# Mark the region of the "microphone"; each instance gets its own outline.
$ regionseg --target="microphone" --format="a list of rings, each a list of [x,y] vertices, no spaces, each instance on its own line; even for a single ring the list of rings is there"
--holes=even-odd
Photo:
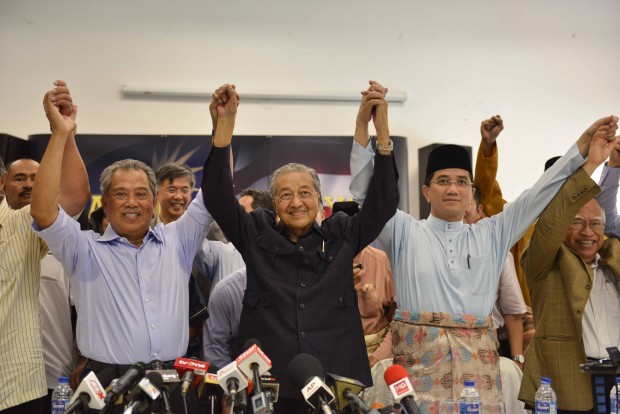
[[[92,371],[85,376],[76,390],[64,414],[71,414],[87,408],[98,410],[102,410],[105,406],[104,399],[106,395],[105,389],[112,381],[116,375],[116,368],[109,367],[100,372],[99,377]]]
[[[224,367],[217,371],[218,382],[219,384],[227,395],[234,395],[239,391],[244,389],[248,386],[248,382],[245,376],[241,372],[236,365],[236,361],[233,361]]]
[[[116,401],[120,395],[124,394],[126,391],[135,386],[136,383],[145,376],[145,372],[144,363],[138,362],[129,369],[123,376],[119,378],[105,397],[104,400],[105,405],[107,406]]]
[[[335,414],[330,405],[334,400],[334,395],[323,381],[325,373],[322,365],[318,359],[310,354],[300,353],[293,358],[288,365],[287,372],[289,379],[294,386],[300,389],[308,405],[315,409],[320,408],[324,414]]]
[[[354,379],[348,378],[334,374],[327,374],[326,381],[327,384],[336,396],[336,404],[339,411],[343,410],[350,404],[354,412],[360,412],[363,414],[380,414],[377,410],[371,408],[357,395],[366,388],[364,384]]]
[[[223,396],[222,388],[219,385],[216,373],[218,369],[214,364],[210,364],[207,372],[204,377],[203,381],[200,385],[198,392],[200,401],[207,401],[207,412],[210,414],[215,414],[220,412],[220,402]]]
[[[244,345],[245,350],[236,360],[238,369],[247,377],[252,377],[254,384],[254,391],[251,400],[251,404],[254,414],[270,414],[273,412],[271,408],[271,403],[266,393],[263,392],[262,386],[261,375],[267,372],[272,366],[271,361],[260,348],[260,341],[253,339],[248,339]]]
[[[175,361],[174,368],[177,372],[180,379],[181,377],[181,394],[185,397],[188,391],[198,385],[202,380],[208,369],[209,363],[190,358],[177,358]]]
[[[146,377],[142,378],[130,393],[128,399],[129,403],[126,407],[124,414],[131,414],[137,409],[139,413],[143,413],[147,411],[152,411],[151,403],[160,397],[163,386],[163,378],[159,373],[152,371],[147,374]]]
[[[415,393],[407,372],[401,365],[396,364],[387,368],[384,374],[384,379],[390,390],[394,399],[399,400],[400,398],[400,403],[409,414],[421,414],[420,410],[415,401]]]
[[[278,401],[279,389],[280,384],[274,376],[268,375],[261,375],[261,383],[264,391],[270,399],[274,403]]]
[[[238,369],[248,378],[252,377],[254,381],[255,390],[254,394],[262,392],[260,376],[268,372],[272,365],[271,361],[260,348],[260,342],[255,339],[250,339],[245,342],[244,347],[245,351],[236,359]]]

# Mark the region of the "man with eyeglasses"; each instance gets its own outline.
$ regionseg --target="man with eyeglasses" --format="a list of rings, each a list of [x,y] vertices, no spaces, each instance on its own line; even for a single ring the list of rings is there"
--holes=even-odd
[[[70,218],[58,205],[58,191],[61,185],[60,169],[67,160],[63,158],[62,149],[74,124],[73,119],[60,113],[46,96],[46,112],[52,128],[52,134],[39,168],[32,194],[31,212],[35,233],[41,237],[69,275],[77,311],[77,343],[82,355],[89,359],[86,368],[97,373],[109,367],[117,368],[119,377],[134,364],[141,362],[163,361],[164,368],[172,366],[175,359],[185,354],[188,342],[188,324],[178,322],[188,320],[188,283],[194,257],[212,220],[204,205],[201,190],[180,218],[168,224],[149,228],[156,202],[156,180],[152,169],[142,162],[129,159],[116,162],[105,168],[100,177],[102,205],[110,222],[103,235],[90,231],[81,231],[78,223]],[[156,365],[148,364],[147,369]]]
[[[376,160],[376,173],[371,180],[367,205],[354,218],[340,212],[318,224],[315,220],[321,206],[321,191],[319,178],[315,170],[302,164],[291,163],[279,168],[270,176],[269,189],[277,215],[262,208],[247,214],[234,195],[229,163],[229,152],[236,115],[238,97],[232,85],[225,85],[213,93],[219,115],[214,144],[205,167],[205,187],[211,197],[207,197],[207,207],[226,235],[242,255],[247,266],[247,287],[244,296],[236,349],[238,354],[246,340],[256,338],[261,342],[263,351],[271,358],[273,365],[271,372],[280,382],[279,400],[275,405],[275,413],[301,413],[309,411],[299,390],[292,384],[287,374],[287,367],[292,358],[301,352],[312,354],[320,360],[326,371],[359,380],[368,385],[372,383],[354,282],[352,265],[355,255],[374,240],[384,225],[394,213],[398,204],[397,175],[392,152],[387,119],[387,104],[382,93],[363,91],[358,117],[369,121],[373,118],[381,150]]]
[[[389,221],[379,237],[391,261],[398,306],[392,324],[394,361],[407,368],[424,412],[435,410],[440,399],[458,398],[465,380],[474,380],[484,403],[502,401],[495,336],[490,315],[494,303],[500,274],[510,247],[518,240],[556,193],[565,179],[585,163],[595,132],[600,128],[607,130],[605,138],[611,140],[617,127],[617,117],[609,116],[594,123],[559,161],[528,191],[506,206],[502,213],[470,225],[463,223],[465,211],[472,201],[471,164],[468,152],[460,146],[448,145],[436,148],[429,156],[422,194],[432,207],[429,219],[417,220],[401,210]],[[356,134],[351,156],[352,182],[350,188],[356,202],[364,202],[368,180],[373,168],[373,154],[367,134]]]
[[[529,246],[523,255],[522,263],[531,295],[535,329],[535,334],[530,346],[519,398],[532,405],[540,376],[550,377],[558,398],[558,413],[575,413],[594,412],[590,374],[579,371],[579,364],[608,357],[607,347],[620,346],[620,282],[620,243],[613,232],[617,221],[616,198],[620,173],[620,145],[617,139],[608,145],[612,152],[601,177],[600,188],[586,175],[591,174],[584,165],[583,171],[577,171],[567,182],[539,218]],[[614,383],[613,376],[606,380],[606,396]],[[604,240],[605,228],[612,238]],[[608,214],[606,227],[606,215],[603,206]]]

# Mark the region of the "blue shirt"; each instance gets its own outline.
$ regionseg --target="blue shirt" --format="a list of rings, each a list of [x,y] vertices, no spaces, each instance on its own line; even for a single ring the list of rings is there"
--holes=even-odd
[[[49,228],[40,231],[34,222],[33,229],[48,245],[52,253],[62,264],[64,269],[69,275],[78,315],[77,326],[77,340],[79,349],[84,356],[100,362],[119,364],[132,364],[140,361],[171,360],[183,355],[186,351],[188,342],[188,282],[193,260],[212,220],[204,205],[201,190],[187,210],[178,220],[166,225],[159,225],[147,232],[142,247],[137,248],[124,237],[120,237],[109,225],[103,236],[91,231],[80,231],[79,224],[60,209],[58,217]]]
[[[221,241],[217,241],[205,239],[202,244],[194,260],[194,277],[208,280],[211,284],[211,292],[213,292],[214,287],[223,279],[232,273],[240,269],[245,268],[245,263],[241,255],[236,249],[232,243],[225,243]]]
[[[205,360],[219,368],[223,367],[232,361],[233,348],[238,335],[238,330],[243,304],[243,298],[247,283],[247,276],[246,267],[243,268],[227,276],[213,288],[208,305],[209,316],[205,322],[203,333],[203,343]]]
[[[510,247],[519,239],[552,199],[566,179],[583,164],[584,160],[575,144],[553,167],[546,171],[530,190],[526,191],[512,202],[505,205],[503,212],[470,225],[459,222],[448,222],[435,217],[431,214],[427,220],[417,220],[400,209],[387,224],[378,238],[389,256],[394,277],[396,301],[401,309],[431,312],[444,312],[462,314],[489,315],[494,305],[500,274]],[[363,202],[373,169],[373,153],[369,146],[366,150],[354,141],[351,157],[351,169],[352,179],[350,190],[356,202]]]

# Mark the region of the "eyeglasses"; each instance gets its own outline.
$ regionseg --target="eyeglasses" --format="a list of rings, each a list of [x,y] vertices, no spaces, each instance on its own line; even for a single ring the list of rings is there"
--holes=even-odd
[[[453,184],[457,187],[460,188],[464,188],[469,187],[473,184],[467,180],[463,179],[452,180],[444,179],[437,179],[439,180],[430,181],[430,184],[436,184],[439,186],[443,187],[447,187]]]
[[[592,230],[595,231],[600,231],[604,229],[604,223],[600,221],[596,221],[590,222],[588,226],[585,221],[581,220],[575,220],[569,224],[570,227],[576,230],[582,231],[588,227]]]
[[[295,197],[296,196],[298,196],[300,200],[304,201],[312,199],[317,193],[306,190],[301,190],[303,191],[292,193],[294,192],[285,192],[276,197],[279,201],[288,202],[292,201]]]

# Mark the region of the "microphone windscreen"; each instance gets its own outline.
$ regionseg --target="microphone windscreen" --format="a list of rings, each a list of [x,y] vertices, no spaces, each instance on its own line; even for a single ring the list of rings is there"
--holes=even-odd
[[[98,374],[96,374],[97,378],[104,389],[108,387],[115,378],[117,378],[117,369],[114,367],[108,367],[103,370]]]
[[[300,389],[304,387],[309,379],[315,377],[325,378],[325,373],[324,368],[319,360],[312,355],[304,353],[300,353],[293,358],[289,363],[287,370],[287,374],[291,382],[296,388]]]
[[[157,372],[153,371],[150,372],[146,374],[146,376],[153,386],[154,385],[159,391],[163,390],[164,384],[163,378],[162,375]]]
[[[260,341],[254,338],[249,338],[251,339],[246,340],[243,346],[243,350],[247,350],[253,345],[257,345],[260,349],[261,345]]]
[[[407,377],[408,379],[409,375],[404,367],[400,365],[396,364],[387,368],[384,374],[384,380],[388,386],[406,377]]]

